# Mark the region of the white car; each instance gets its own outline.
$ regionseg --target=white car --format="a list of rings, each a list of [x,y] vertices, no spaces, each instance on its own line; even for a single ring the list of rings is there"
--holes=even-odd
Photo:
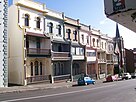
[[[130,73],[123,73],[122,78],[123,79],[127,79],[125,80],[130,79],[131,79],[131,77]]]

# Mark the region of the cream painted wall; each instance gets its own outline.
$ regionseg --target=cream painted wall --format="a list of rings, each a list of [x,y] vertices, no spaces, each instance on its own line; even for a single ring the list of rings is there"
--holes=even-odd
[[[27,68],[26,77],[30,77],[31,75],[31,69],[30,64],[32,61],[33,65],[35,61],[37,61],[42,62],[43,66],[43,75],[51,75],[51,58],[27,58],[27,60],[26,64]],[[34,70],[33,68],[33,74],[34,72],[35,68]]]
[[[18,23],[17,21],[18,17],[17,13],[18,11],[17,7],[13,5],[14,6],[10,6],[9,9],[9,14],[8,18],[9,16],[8,20],[9,18],[8,22],[9,26],[8,25],[9,33],[8,31],[9,35],[9,83],[22,84],[24,83],[24,69],[23,64],[24,66],[23,62],[24,64],[24,54],[23,50],[24,52],[23,47],[24,46],[23,43],[24,45],[23,38],[23,30],[17,25]]]
[[[43,14],[37,11],[32,10],[22,7],[20,7],[19,12],[19,17],[20,23],[19,21],[19,25],[22,29],[24,26],[24,21],[25,17],[24,19],[25,14],[31,15],[30,16],[29,23],[29,27],[26,27],[26,31],[29,32],[33,32],[41,34],[43,34],[44,30],[43,26],[44,28],[43,24],[44,20],[44,18]],[[36,18],[39,17],[41,18],[40,26],[40,29],[36,29]]]
[[[77,27],[72,26],[68,25],[65,24],[65,37],[67,40],[68,36],[68,32],[67,34],[66,29],[70,29],[71,31],[70,37],[72,42],[73,43],[77,43],[79,40],[79,35],[77,30],[77,41],[72,41],[74,40],[74,36],[73,32],[78,29],[77,28]]]
[[[79,31],[79,36],[81,37],[79,39],[80,39],[80,43],[87,46],[87,47],[90,47],[90,37],[88,33],[82,31]],[[82,40],[82,35],[84,35],[84,39]],[[87,43],[87,37],[88,37],[89,43]],[[84,41],[83,41],[84,40]]]

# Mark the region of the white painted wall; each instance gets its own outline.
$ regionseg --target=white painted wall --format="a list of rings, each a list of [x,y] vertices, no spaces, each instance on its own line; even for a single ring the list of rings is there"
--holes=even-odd
[[[53,39],[63,39],[63,25],[64,24],[60,23],[60,20],[54,19],[53,19],[50,17],[46,17],[45,25],[46,29],[45,31],[47,34],[49,36]],[[49,22],[53,23],[53,33],[51,34],[49,34],[49,27],[47,25],[49,24],[47,23],[51,23]],[[59,36],[58,32],[57,25],[61,25],[61,36]]]

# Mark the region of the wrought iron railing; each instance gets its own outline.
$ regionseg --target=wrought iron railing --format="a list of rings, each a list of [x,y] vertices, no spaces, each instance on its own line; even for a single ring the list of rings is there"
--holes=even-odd
[[[51,81],[51,76],[49,75],[41,75],[37,76],[27,77],[27,81],[28,85],[29,83],[33,83],[41,81]]]
[[[52,52],[52,57],[70,57],[70,53],[68,52]]]
[[[33,48],[27,48],[27,54],[31,54],[32,56],[32,54],[43,55],[50,55],[50,49],[45,49]]]
[[[54,81],[67,80],[71,79],[71,78],[70,74],[68,74],[64,75],[54,76]]]

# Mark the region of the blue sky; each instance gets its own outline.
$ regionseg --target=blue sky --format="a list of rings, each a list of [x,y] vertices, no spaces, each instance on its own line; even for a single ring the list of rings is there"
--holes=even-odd
[[[80,22],[87,25],[91,25],[91,27],[100,30],[102,33],[107,34],[109,35],[107,36],[114,37],[116,34],[116,22],[112,21],[113,20],[108,19],[104,13],[104,0],[34,0],[43,3],[45,3],[47,8],[58,11],[63,12],[64,12],[66,16],[76,19],[80,19]],[[131,49],[135,47],[136,49],[136,42],[135,37],[136,39],[136,34],[133,32],[127,29],[120,25],[119,26],[120,35],[124,38],[124,44],[126,48]],[[11,1],[12,0],[9,0],[9,4]]]

